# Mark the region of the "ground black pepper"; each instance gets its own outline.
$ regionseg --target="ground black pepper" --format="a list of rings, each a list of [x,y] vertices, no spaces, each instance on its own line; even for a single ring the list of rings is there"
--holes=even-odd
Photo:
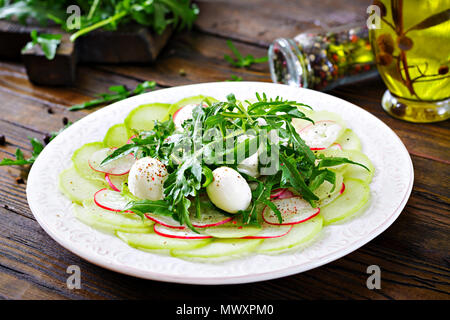
[[[45,134],[44,138],[43,139],[44,143],[47,144],[49,143],[51,139],[51,135],[49,134]]]

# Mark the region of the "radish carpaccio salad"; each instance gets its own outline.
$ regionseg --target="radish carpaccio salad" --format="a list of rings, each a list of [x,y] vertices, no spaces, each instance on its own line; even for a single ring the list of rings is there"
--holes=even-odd
[[[307,105],[278,97],[269,99],[265,94],[257,94],[255,99],[240,101],[231,93],[224,102],[205,96],[188,97],[174,104],[156,103],[142,105],[132,110],[122,123],[112,126],[107,132],[103,141],[87,143],[73,153],[71,167],[61,173],[59,179],[60,190],[74,203],[74,214],[79,220],[93,228],[115,235],[129,245],[140,250],[208,262],[240,257],[248,253],[273,254],[305,247],[315,239],[324,226],[347,219],[364,210],[370,194],[369,186],[374,172],[373,164],[363,152],[360,140],[337,114],[325,111],[315,111]]]

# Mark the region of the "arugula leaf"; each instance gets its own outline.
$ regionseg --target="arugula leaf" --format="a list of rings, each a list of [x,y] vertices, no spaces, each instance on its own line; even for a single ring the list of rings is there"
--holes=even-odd
[[[107,30],[116,30],[119,25],[129,24],[134,22],[141,25],[147,26],[157,33],[160,34],[169,27],[180,30],[187,28],[191,28],[199,12],[197,5],[193,4],[188,0],[113,0],[103,1],[95,0],[91,1],[81,0],[60,0],[56,1],[38,0],[14,0],[4,1],[0,1],[0,19],[6,19],[17,18],[22,24],[26,24],[29,19],[37,20],[42,25],[46,25],[50,20],[59,25],[66,31],[72,31],[66,23],[67,16],[66,9],[71,5],[77,5],[82,9],[80,19],[81,29],[77,31],[70,37],[73,42],[79,37],[99,28],[103,28]]]
[[[20,23],[25,25],[29,18],[36,20],[42,25],[46,25],[51,15],[52,16],[59,16],[64,18],[65,14],[65,9],[70,4],[64,5],[64,12],[61,3],[53,3],[53,1],[51,6],[43,0],[21,0],[17,1],[8,1],[0,2],[0,19],[10,19],[14,17],[17,18]]]
[[[308,187],[300,173],[293,159],[289,158],[282,154],[280,154],[280,159],[282,163],[280,166],[283,174],[286,178],[296,190],[299,190],[304,198],[311,203],[314,200],[320,200]]]
[[[88,101],[81,104],[75,105],[69,108],[69,111],[75,111],[84,109],[88,109],[94,107],[105,104],[119,101],[127,98],[133,96],[139,95],[155,88],[157,83],[153,81],[145,81],[137,85],[135,89],[129,91],[125,86],[121,85],[113,86],[109,87],[109,90],[114,93],[107,93],[99,94],[99,98]]]
[[[40,47],[44,53],[45,57],[49,60],[53,60],[56,54],[57,49],[61,42],[62,36],[61,34],[40,34],[39,36],[36,30],[32,30],[30,34],[32,40],[26,44],[24,48],[22,49],[22,53],[26,52],[26,51],[31,49],[36,46]]]
[[[205,177],[205,181],[202,185],[203,188],[206,188],[211,182],[212,184],[213,178],[214,180],[213,174],[211,169],[204,165],[202,168],[202,172],[204,177]]]
[[[362,167],[368,171],[370,172],[370,168],[369,170],[365,165],[352,161],[349,159],[341,157],[326,157],[322,155],[323,156],[319,156],[320,161],[318,167],[319,169],[325,167],[330,167],[346,163],[351,164],[357,165]]]
[[[281,224],[283,221],[281,213],[277,207],[273,202],[269,200],[265,200],[264,202],[275,214],[276,215],[279,222]]]
[[[132,211],[138,215],[143,218],[145,213],[152,213],[162,215],[171,216],[172,212],[169,208],[169,204],[167,201],[161,200],[154,201],[150,200],[138,200],[136,201],[131,201],[125,206],[124,211],[128,210]]]
[[[335,187],[336,175],[335,173],[327,169],[323,170],[315,170],[315,172],[311,175],[309,185],[310,190],[315,191],[324,181],[328,181],[333,184],[333,189],[332,187],[331,192],[334,191]]]
[[[231,77],[231,79],[224,80],[228,82],[233,81],[241,81],[244,79],[240,76],[239,76],[232,74]]]
[[[267,56],[259,58],[256,58],[252,55],[248,55],[244,57],[238,50],[235,46],[231,40],[226,40],[227,46],[228,46],[236,58],[234,60],[230,55],[226,54],[224,55],[224,59],[228,62],[233,66],[238,67],[248,67],[252,65],[253,64],[266,62],[268,61],[268,57]],[[232,80],[235,81],[240,81],[236,76],[232,76]]]
[[[244,224],[254,224],[259,225],[258,217],[255,213],[262,209],[264,205],[268,205],[268,202],[270,202],[270,196],[273,186],[277,184],[279,179],[279,175],[269,176],[265,181],[260,181],[254,178],[247,175],[243,174],[247,180],[249,180],[258,183],[258,187],[252,192],[252,199],[253,201],[249,209],[239,212],[241,213]],[[280,223],[282,221],[281,214],[278,216],[279,211],[276,209],[275,213],[279,219]]]
[[[29,140],[32,147],[32,153],[30,158],[26,159],[25,158],[22,151],[18,148],[16,149],[15,156],[16,160],[5,158],[0,162],[0,166],[9,165],[24,165],[33,164],[37,158],[44,148],[44,144],[41,143],[38,139],[29,137]],[[68,122],[63,128],[56,132],[51,132],[50,137],[48,142],[52,141],[55,137],[73,123]]]
[[[134,0],[124,0],[105,4],[104,3],[98,6],[89,19],[82,19],[83,23],[82,28],[71,36],[71,41],[75,41],[79,37],[99,28],[103,28],[115,30],[120,22],[126,23],[131,19],[142,25],[150,27],[158,34],[162,34],[166,28],[170,25],[174,28],[180,30],[186,28],[191,28],[199,13],[199,9],[195,4],[191,5],[189,0],[154,0],[150,1]]]
[[[35,138],[29,138],[30,142],[32,146],[32,154],[30,158],[26,159],[25,158],[23,153],[21,149],[17,148],[15,154],[15,160],[11,159],[5,158],[0,162],[0,166],[9,165],[24,165],[33,164],[36,159],[42,150],[43,150],[44,146],[40,141]]]

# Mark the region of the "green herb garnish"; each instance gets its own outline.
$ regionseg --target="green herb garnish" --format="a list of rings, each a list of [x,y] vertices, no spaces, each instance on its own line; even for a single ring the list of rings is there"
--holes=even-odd
[[[31,158],[25,159],[23,152],[20,148],[17,148],[15,154],[15,160],[11,159],[5,158],[0,162],[0,166],[11,165],[20,165],[18,166],[33,164],[37,158],[44,148],[44,144],[39,141],[38,139],[34,138],[29,138],[32,149],[32,153]],[[57,132],[51,132],[49,138],[49,142],[51,141],[65,129],[73,123],[70,122]]]
[[[120,85],[114,86],[109,87],[109,91],[114,93],[107,93],[99,94],[99,98],[95,99],[79,104],[73,106],[69,108],[69,111],[75,111],[83,109],[87,109],[92,108],[97,106],[119,101],[125,99],[129,97],[138,95],[146,92],[156,87],[156,82],[152,81],[144,81],[143,83],[139,84],[132,90],[128,90],[124,85]]]
[[[238,67],[248,67],[252,65],[253,64],[266,62],[268,61],[268,57],[267,56],[259,58],[256,58],[252,55],[248,55],[244,57],[237,49],[231,40],[227,40],[227,44],[230,49],[236,58],[234,60],[230,55],[226,54],[224,55],[224,59],[228,62],[233,66]]]
[[[61,42],[62,34],[38,34],[36,30],[32,30],[30,34],[32,40],[26,44],[24,48],[22,49],[22,53],[33,48],[33,47],[38,46],[41,48],[46,58],[50,60],[54,59],[58,47]]]
[[[225,81],[242,81],[243,79],[242,77],[232,74],[231,77],[232,78]]]
[[[175,29],[191,28],[199,12],[198,7],[191,4],[189,0],[107,0],[100,1],[70,0],[49,1],[45,0],[10,0],[8,1],[0,1],[0,19],[17,18],[21,23],[26,24],[28,18],[32,18],[44,25],[50,20],[59,25],[63,30],[72,31],[66,23],[68,16],[66,12],[67,8],[72,5],[76,5],[80,7],[82,13],[80,17],[80,29],[71,35],[71,41],[94,30],[101,28],[109,30],[116,30],[119,25],[135,23],[148,27],[160,35],[169,25]]]
[[[30,142],[32,146],[32,154],[30,158],[26,159],[21,149],[17,148],[15,154],[15,160],[11,159],[5,158],[0,162],[0,166],[9,165],[20,165],[20,166],[34,163],[34,162],[38,156],[44,148],[44,146],[40,141],[35,138],[29,138]]]

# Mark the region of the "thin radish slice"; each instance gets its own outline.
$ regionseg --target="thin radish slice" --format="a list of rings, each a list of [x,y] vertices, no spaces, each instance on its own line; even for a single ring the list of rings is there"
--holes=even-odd
[[[112,175],[123,175],[128,173],[136,160],[134,158],[131,154],[113,161],[105,165],[101,165],[101,163],[106,157],[110,155],[113,150],[108,148],[105,148],[93,153],[88,161],[89,166],[95,171],[105,173]]]
[[[329,149],[330,150],[343,150],[341,145],[338,143],[334,143],[328,148],[323,147],[317,148],[309,148],[313,151],[317,151]]]
[[[233,217],[230,217],[216,211],[208,210],[207,212],[203,213],[200,219],[193,217],[190,219],[193,226],[197,228],[205,228],[217,226],[224,224],[233,220]]]
[[[274,190],[273,190],[270,196],[270,198],[278,198],[278,196],[279,196],[287,189],[283,188],[279,188]]]
[[[345,190],[346,187],[344,183],[342,183],[342,186],[340,192],[339,190],[339,194],[342,194]]]
[[[129,201],[118,192],[114,191],[105,188],[101,189],[94,194],[94,201],[97,206],[106,210],[117,212],[123,211],[129,213],[134,213],[128,210],[124,211],[124,209]]]
[[[312,150],[321,150],[329,148],[337,139],[341,134],[344,128],[338,123],[334,121],[328,120],[321,120],[307,126],[302,129],[298,132],[300,136],[311,149]]]
[[[180,129],[185,120],[192,119],[192,113],[195,108],[200,104],[193,104],[189,104],[185,105],[177,110],[173,115],[173,122],[175,123],[175,127]],[[202,107],[207,107],[208,105],[203,103]]]
[[[177,221],[170,217],[161,215],[157,215],[152,213],[146,213],[145,216],[148,219],[155,222],[157,224],[159,224],[165,227],[171,228],[174,229],[185,229],[186,227],[182,225]]]
[[[131,136],[128,140],[127,143],[128,144],[130,144],[132,141],[132,139],[136,138],[136,135]]]
[[[118,176],[107,174],[105,174],[105,179],[110,188],[115,191],[120,192],[122,191],[123,183],[128,181],[128,175],[122,175]]]
[[[250,236],[242,237],[242,239],[263,239],[278,238],[286,235],[290,232],[293,227],[293,225],[275,225],[264,223],[263,222],[261,232],[253,236]]]
[[[336,150],[341,150],[341,151],[343,150],[342,146],[338,143],[333,143],[329,148],[329,149]]]
[[[113,190],[117,192],[121,192],[120,191],[114,184],[111,180],[110,176],[108,175],[110,174],[105,174],[105,179],[107,183],[111,188]]]
[[[161,236],[170,238],[183,239],[205,239],[212,238],[212,236],[201,234],[196,233],[188,228],[182,229],[169,228],[156,223],[154,226],[154,229],[155,233]]]
[[[276,215],[270,208],[266,206],[262,212],[262,216],[265,222],[269,224],[278,225],[292,225],[301,223],[307,221],[315,216],[320,213],[320,208],[314,208],[306,201],[299,197],[294,197],[290,198],[284,199],[279,199],[272,201],[277,207],[281,214],[282,219],[282,223],[280,223]]]
[[[279,195],[277,199],[286,199],[291,198],[295,196],[290,190],[286,189],[284,192]]]

